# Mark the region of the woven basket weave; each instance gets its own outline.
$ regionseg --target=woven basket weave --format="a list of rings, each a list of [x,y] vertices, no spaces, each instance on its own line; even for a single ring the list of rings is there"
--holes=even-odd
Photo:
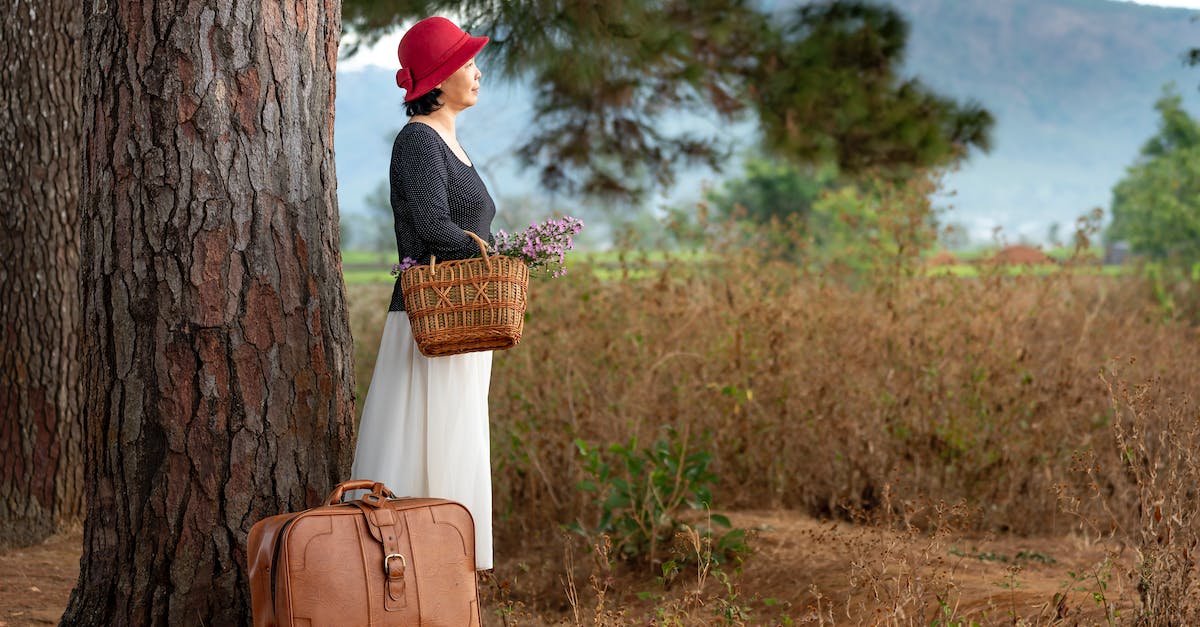
[[[438,263],[432,257],[429,266],[415,266],[404,271],[401,276],[402,291],[414,338],[422,354],[431,357],[510,348],[518,343],[522,334],[528,286],[528,267],[523,260],[500,255],[487,255],[486,242],[473,233],[466,231],[479,245],[483,257]]]

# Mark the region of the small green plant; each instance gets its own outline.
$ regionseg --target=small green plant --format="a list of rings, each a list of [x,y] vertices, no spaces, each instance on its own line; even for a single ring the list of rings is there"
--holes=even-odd
[[[627,444],[613,444],[604,449],[577,439],[576,446],[584,460],[583,467],[589,477],[578,484],[579,490],[597,495],[600,509],[598,522],[587,529],[579,521],[569,526],[572,530],[590,537],[606,534],[612,538],[616,556],[628,560],[644,559],[652,565],[659,563],[661,550],[684,525],[683,515],[686,509],[709,510],[712,504],[711,487],[718,478],[709,468],[713,456],[702,447],[707,434],[697,443],[692,440],[688,430],[680,431],[667,426],[665,436],[646,448],[639,448],[637,438],[631,438]],[[708,514],[709,524],[702,528],[702,534],[713,539],[713,561],[719,564],[732,557],[739,557],[747,553],[744,530],[734,529],[726,516]],[[663,565],[663,578],[668,581],[678,569],[678,564],[668,562]],[[718,535],[717,526],[727,530]]]
[[[494,571],[481,571],[478,575],[478,583],[482,596],[492,601],[491,605],[495,606],[493,612],[504,626],[517,625],[517,620],[524,608],[524,604],[512,598],[512,581],[498,578]]]
[[[1068,571],[1069,581],[1064,583],[1062,587],[1089,594],[1094,603],[1103,610],[1107,625],[1115,625],[1120,613],[1112,603],[1108,595],[1108,586],[1113,565],[1111,557],[1106,556],[1105,559],[1088,572]]]
[[[965,619],[958,617],[957,607],[957,603],[953,605],[945,598],[940,594],[936,596],[939,612],[930,623],[932,627],[978,627],[982,624],[972,619]]]
[[[715,598],[714,611],[718,618],[726,625],[743,625],[751,619],[749,607],[742,604],[737,587],[730,575],[719,569],[715,569],[712,573],[714,577],[722,586],[725,593]]]
[[[736,566],[729,572],[724,571],[716,560],[717,555],[712,534],[703,532],[692,526],[683,524],[672,548],[680,561],[671,560],[667,562],[675,573],[679,572],[678,563],[693,562],[695,580],[684,586],[686,592],[666,616],[681,620],[681,624],[695,624],[698,617],[691,612],[707,607],[724,625],[747,625],[751,619],[750,608],[743,603],[736,579],[741,575],[741,568]],[[712,595],[705,592],[709,578],[719,583],[719,593]],[[712,620],[705,620],[704,624],[711,624]],[[664,573],[668,570],[664,564]]]

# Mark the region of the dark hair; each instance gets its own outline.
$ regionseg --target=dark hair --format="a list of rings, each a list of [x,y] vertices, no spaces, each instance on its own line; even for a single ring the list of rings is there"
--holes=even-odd
[[[412,101],[405,104],[407,114],[410,118],[415,115],[427,115],[441,108],[442,104],[437,100],[443,93],[441,89],[435,87],[429,92]]]

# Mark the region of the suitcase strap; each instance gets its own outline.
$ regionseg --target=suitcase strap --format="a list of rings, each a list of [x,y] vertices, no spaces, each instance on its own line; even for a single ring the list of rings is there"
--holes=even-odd
[[[405,574],[408,566],[407,559],[403,553],[401,544],[402,526],[401,514],[386,505],[387,499],[365,499],[354,502],[363,512],[371,535],[382,544],[384,558],[382,566],[385,577],[385,586],[386,590],[385,605],[386,610],[397,610],[406,606]]]

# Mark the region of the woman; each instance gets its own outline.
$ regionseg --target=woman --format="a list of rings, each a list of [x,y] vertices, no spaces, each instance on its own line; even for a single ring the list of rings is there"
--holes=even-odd
[[[428,359],[420,354],[413,339],[398,279],[394,288],[381,343],[360,426],[352,477],[381,481],[398,495],[442,497],[465,504],[475,521],[476,569],[492,569],[490,445],[487,401],[492,354],[488,351]],[[443,17],[430,17],[415,24],[399,43],[397,84],[406,90],[405,103],[410,120],[395,138],[390,167],[390,194],[399,259],[410,258],[426,265],[434,254],[438,260],[460,259],[479,254],[478,244],[463,231],[468,229],[488,241],[496,206],[455,135],[456,115],[476,103],[481,75],[473,60],[489,39],[471,36]]]

